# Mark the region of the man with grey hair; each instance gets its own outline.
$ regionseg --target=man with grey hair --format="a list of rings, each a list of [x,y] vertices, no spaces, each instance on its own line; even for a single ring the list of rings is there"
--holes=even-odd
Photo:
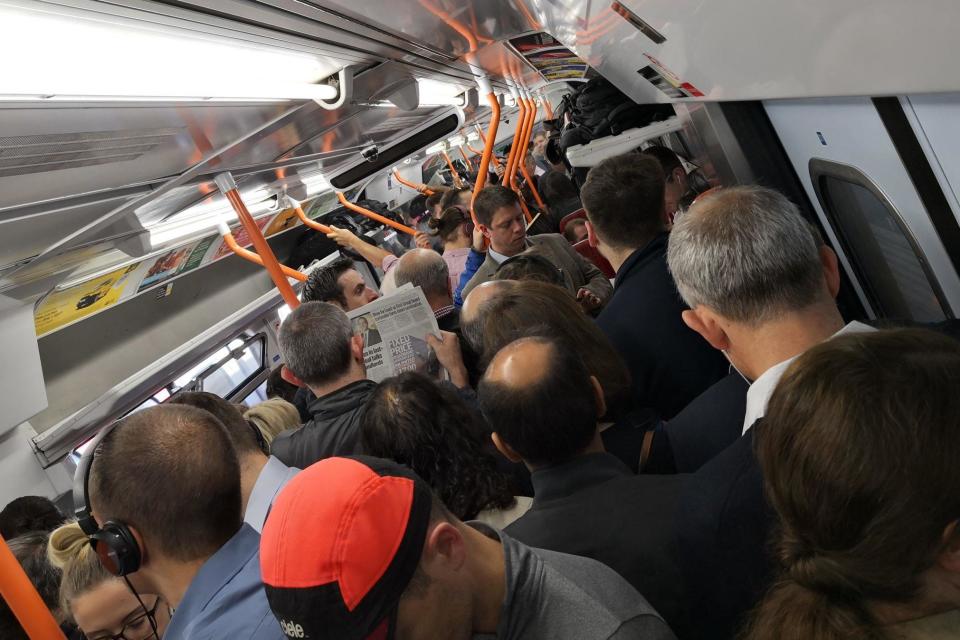
[[[680,315],[685,309],[667,267],[666,255],[669,238],[664,207],[664,174],[656,158],[633,153],[607,159],[591,169],[581,191],[581,197],[587,216],[588,239],[616,270],[616,283],[613,296],[597,319],[598,325],[627,363],[633,382],[634,398],[638,408],[652,408],[661,418],[669,420],[706,389],[727,374],[728,367],[723,357],[684,324]]]
[[[450,289],[449,270],[446,262],[441,255],[431,249],[414,249],[404,254],[397,262],[394,272],[396,286],[400,287],[408,283],[421,288],[437,320],[439,328],[444,331],[457,332],[459,328],[460,311],[454,306],[452,293]]]
[[[733,637],[745,614],[756,604],[771,580],[773,561],[766,544],[773,517],[763,497],[763,479],[753,452],[753,427],[765,413],[768,399],[791,361],[809,348],[840,333],[871,329],[857,322],[845,325],[834,300],[841,283],[836,256],[784,195],[767,188],[746,186],[726,189],[695,203],[674,227],[668,253],[669,264],[679,291],[691,309],[683,312],[683,320],[729,360],[750,384],[742,413],[726,416],[717,411],[716,389],[709,390],[663,429],[676,459],[691,460],[680,452],[686,446],[700,447],[700,467],[693,476],[678,513],[678,542],[692,609],[702,613],[697,622],[708,637]]]
[[[363,407],[377,385],[366,378],[362,338],[353,334],[350,322],[345,312],[333,304],[322,302],[308,302],[301,305],[286,318],[279,331],[278,341],[287,368],[297,384],[308,387],[317,397],[308,407],[313,418],[300,428],[280,434],[271,445],[271,453],[286,465],[302,469],[319,460],[329,457],[356,454],[359,440],[359,424]]]

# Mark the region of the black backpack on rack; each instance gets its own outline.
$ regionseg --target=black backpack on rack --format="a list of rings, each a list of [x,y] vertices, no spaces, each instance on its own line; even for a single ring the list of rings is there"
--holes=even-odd
[[[559,108],[560,114],[569,113],[571,117],[571,125],[564,130],[561,139],[561,146],[564,152],[568,146],[586,143],[598,138],[620,134],[627,130],[646,126],[654,122],[665,120],[676,114],[671,104],[638,104],[603,77],[598,76],[582,84],[574,91],[564,97]]]

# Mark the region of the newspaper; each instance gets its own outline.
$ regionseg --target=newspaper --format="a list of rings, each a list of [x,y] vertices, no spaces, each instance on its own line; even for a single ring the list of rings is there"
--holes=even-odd
[[[434,315],[420,287],[403,287],[387,297],[380,298],[364,306],[348,312],[354,334],[364,336],[364,359],[368,379],[378,382],[389,377],[408,371],[416,371],[438,378],[444,374],[433,351],[426,342],[427,333],[439,336],[439,329]]]

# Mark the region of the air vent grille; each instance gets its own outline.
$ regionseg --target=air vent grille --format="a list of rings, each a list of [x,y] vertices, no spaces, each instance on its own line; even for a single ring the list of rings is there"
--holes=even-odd
[[[171,144],[181,132],[182,128],[157,128],[109,131],[0,137],[0,177],[42,173],[57,170],[130,161],[138,158],[162,145]]]

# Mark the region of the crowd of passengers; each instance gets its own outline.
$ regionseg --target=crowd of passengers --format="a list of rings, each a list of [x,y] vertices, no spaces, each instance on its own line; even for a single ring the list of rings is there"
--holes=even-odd
[[[682,168],[660,150],[612,158],[592,168],[582,188],[557,187],[567,209],[582,202],[587,218],[568,239],[591,244],[615,271],[614,285],[559,233],[528,235],[518,195],[498,184],[483,189],[472,203],[478,226],[472,229],[470,191],[450,191],[432,201],[416,248],[398,258],[337,228],[330,237],[386,271],[394,286],[421,286],[442,330],[428,339],[450,380],[407,373],[376,383],[366,378],[362,337],[353,334],[346,313],[378,297],[347,258],[315,271],[278,334],[284,364],[271,378],[269,402],[248,409],[207,393],[185,393],[114,423],[84,455],[77,522],[67,522],[46,499],[22,497],[0,513],[0,531],[65,631],[88,640],[304,638],[410,640],[447,638],[548,639],[960,639],[960,456],[960,343],[932,328],[876,328],[843,318],[835,302],[841,279],[836,256],[794,204],[777,191],[757,186],[726,187],[689,202]],[[24,637],[7,610],[0,637]]]

